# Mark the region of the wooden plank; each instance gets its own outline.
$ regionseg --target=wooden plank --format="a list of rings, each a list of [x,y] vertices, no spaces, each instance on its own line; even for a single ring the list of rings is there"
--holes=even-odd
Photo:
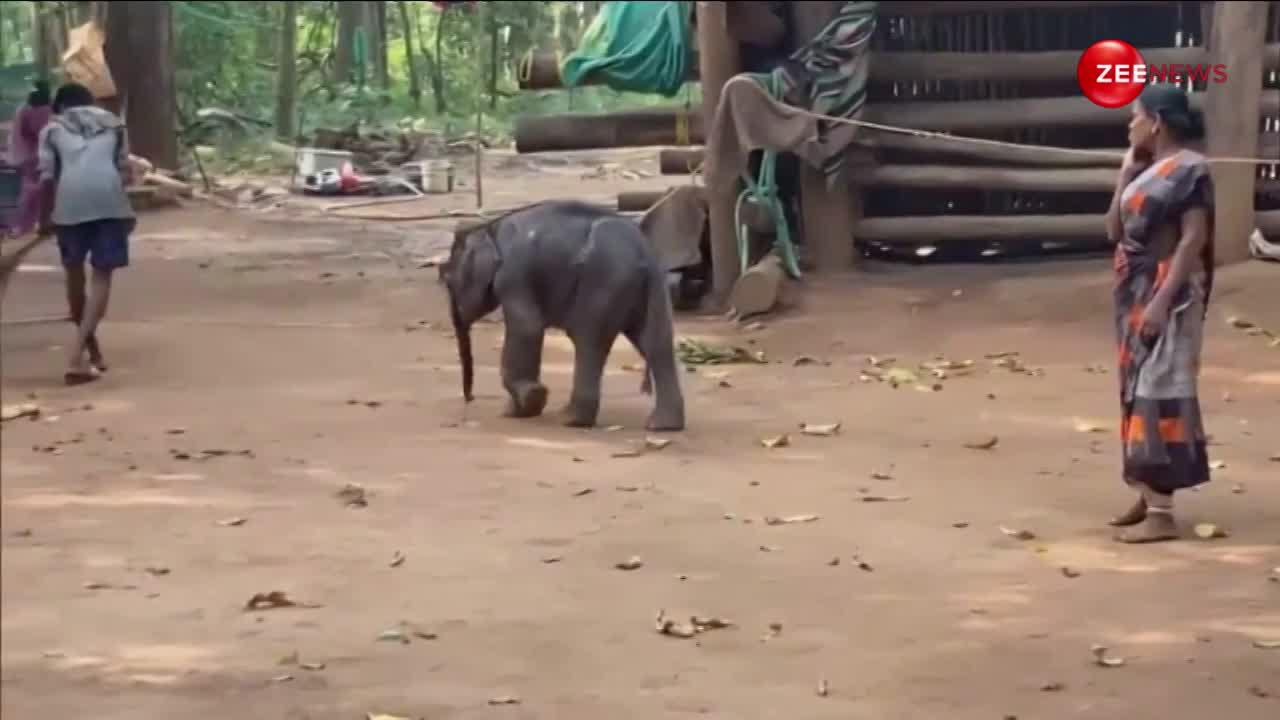
[[[965,53],[961,52],[878,52],[871,58],[870,82],[904,82],[930,80],[1055,82],[1074,80],[1081,51]],[[1144,60],[1150,65],[1195,65],[1210,63],[1209,51],[1201,47],[1166,48],[1141,49]],[[1263,67],[1267,70],[1280,69],[1280,42],[1264,46]]]
[[[868,122],[910,129],[953,133],[963,135],[1004,130],[1055,127],[1117,127],[1127,123],[1131,113],[1130,108],[1108,109],[1097,106],[1084,97],[1057,97],[1017,99],[887,103],[867,106],[862,119]],[[700,111],[668,108],[597,115],[573,114],[519,118],[515,129],[516,149],[520,153],[628,147],[703,144],[705,140]],[[1251,132],[1256,137],[1256,117],[1280,114],[1280,90],[1262,90],[1251,121],[1235,110],[1240,124],[1255,124]],[[1204,107],[1206,92],[1192,95],[1192,106]],[[687,137],[678,136],[681,115],[687,120]],[[1226,87],[1215,84],[1211,88]]]
[[[726,2],[699,2],[695,4],[703,101],[702,112],[696,116],[702,120],[701,126],[712,127],[724,84],[742,69],[740,47],[729,37]],[[710,252],[712,265],[712,285],[710,302],[713,306],[723,307],[739,274],[739,255],[734,224],[734,193],[712,193],[708,198],[708,220]],[[674,138],[677,145],[701,142],[690,138]],[[699,135],[704,134],[699,126]]]
[[[901,52],[885,51],[872,53],[870,61],[870,82],[874,83],[931,80],[1054,82],[1075,79],[1080,50],[1036,52]],[[517,75],[521,89],[538,90],[562,88],[558,56],[553,52],[539,51],[521,61]],[[1151,65],[1196,64],[1209,63],[1209,52],[1203,47],[1164,47],[1141,49],[1145,61]],[[1271,43],[1264,47],[1263,68],[1269,70],[1280,69],[1280,43]],[[688,81],[697,81],[699,77],[696,66],[691,65]],[[601,84],[600,78],[587,76],[582,85]]]
[[[1205,111],[1208,155],[1219,157],[1257,157],[1259,148],[1258,113],[1274,116],[1280,113],[1267,96],[1280,95],[1280,90],[1262,91],[1258,79],[1261,75],[1262,56],[1269,9],[1266,2],[1254,1],[1215,2],[1210,45],[1213,53],[1213,62],[1225,64],[1231,71],[1227,82],[1211,84],[1203,95],[1208,95]],[[1257,176],[1257,167],[1243,164],[1215,164],[1212,169],[1215,193],[1215,218],[1214,225],[1216,258],[1219,265],[1241,262],[1250,259],[1249,237],[1254,228],[1254,187]]]
[[[1101,214],[1071,214],[1063,215],[966,216],[958,215],[864,218],[855,225],[855,235],[859,240],[889,244],[943,243],[961,241],[1012,241],[1017,240],[1040,241],[1059,241],[1101,238],[1105,236],[1105,217]]]
[[[1110,168],[1014,168],[897,164],[861,168],[851,174],[850,181],[855,185],[873,187],[894,187],[907,189],[984,190],[1003,190],[1037,192],[1090,192],[1109,193],[1114,190],[1117,170]]]

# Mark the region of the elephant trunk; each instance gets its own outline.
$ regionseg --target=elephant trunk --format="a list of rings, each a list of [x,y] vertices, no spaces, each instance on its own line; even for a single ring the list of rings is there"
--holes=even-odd
[[[454,327],[462,373],[463,396],[465,401],[469,403],[473,400],[474,364],[471,344],[470,325],[463,320],[460,309],[456,301],[450,296],[450,309],[452,322]]]

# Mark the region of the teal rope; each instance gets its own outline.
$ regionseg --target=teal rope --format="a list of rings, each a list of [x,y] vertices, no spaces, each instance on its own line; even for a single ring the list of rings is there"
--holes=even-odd
[[[756,179],[744,174],[746,187],[739,195],[735,206],[734,219],[737,238],[741,272],[747,271],[750,252],[749,231],[742,219],[742,212],[745,202],[751,202],[765,210],[774,223],[775,235],[773,251],[782,261],[784,268],[791,277],[797,279],[801,277],[797,256],[776,181],[777,151],[765,150]],[[769,94],[776,99],[782,94],[778,75],[772,74],[765,76],[753,75],[754,79],[761,83]]]

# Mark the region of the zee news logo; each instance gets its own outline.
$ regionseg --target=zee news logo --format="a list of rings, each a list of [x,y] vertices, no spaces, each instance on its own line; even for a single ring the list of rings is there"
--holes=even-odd
[[[1148,64],[1139,51],[1130,44],[1117,40],[1105,40],[1095,43],[1083,52],[1077,66],[1077,78],[1083,94],[1096,105],[1108,108],[1117,108],[1127,105],[1137,97],[1148,82],[1153,81],[1178,83],[1183,81],[1223,83],[1228,80],[1227,66],[1220,64]]]

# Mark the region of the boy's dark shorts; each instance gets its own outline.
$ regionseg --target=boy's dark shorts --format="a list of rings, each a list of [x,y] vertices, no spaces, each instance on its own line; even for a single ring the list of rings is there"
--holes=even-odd
[[[99,270],[107,271],[126,267],[129,263],[129,237],[136,225],[135,219],[102,219],[74,225],[61,225],[54,227],[63,267],[78,267],[83,265],[87,256],[92,267]]]

